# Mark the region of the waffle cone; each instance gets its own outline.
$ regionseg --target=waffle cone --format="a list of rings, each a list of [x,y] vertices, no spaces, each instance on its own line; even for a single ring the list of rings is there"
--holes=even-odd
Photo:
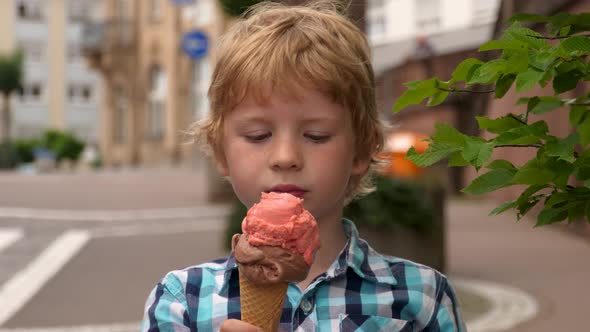
[[[241,320],[248,323],[256,326],[260,328],[265,332],[276,332],[281,318],[283,306],[287,291],[288,283],[283,283],[264,285],[257,285],[251,282],[240,273],[239,281],[240,287]]]

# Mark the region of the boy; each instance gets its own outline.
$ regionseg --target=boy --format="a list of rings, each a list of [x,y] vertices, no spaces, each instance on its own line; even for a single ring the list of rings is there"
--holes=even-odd
[[[212,113],[195,127],[196,139],[209,147],[219,170],[231,183],[238,198],[249,208],[260,199],[260,192],[288,192],[304,199],[304,206],[316,218],[320,230],[321,244],[306,280],[289,286],[279,329],[289,331],[465,331],[455,295],[446,277],[430,268],[401,259],[381,256],[360,239],[353,222],[342,218],[342,209],[350,199],[371,191],[370,176],[376,164],[375,157],[382,147],[383,137],[375,103],[373,74],[369,57],[369,47],[363,33],[339,13],[333,1],[321,1],[306,6],[290,7],[274,3],[256,5],[242,21],[235,23],[222,39],[209,93]],[[231,254],[227,259],[202,264],[167,274],[153,290],[146,303],[142,331],[256,331],[255,327],[240,321],[240,302],[237,266]]]

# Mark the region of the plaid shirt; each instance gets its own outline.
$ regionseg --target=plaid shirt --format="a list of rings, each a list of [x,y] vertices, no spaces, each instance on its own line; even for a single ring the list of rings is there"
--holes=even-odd
[[[327,271],[316,278],[303,293],[294,283],[289,285],[280,323],[279,329],[289,331],[465,331],[454,290],[445,276],[431,268],[403,259],[380,255],[358,236],[358,232],[351,221],[343,219],[343,225],[348,241],[338,258]],[[154,288],[147,299],[141,331],[217,331],[225,319],[241,319],[238,269],[234,258],[231,254],[227,259],[219,260],[168,273]]]

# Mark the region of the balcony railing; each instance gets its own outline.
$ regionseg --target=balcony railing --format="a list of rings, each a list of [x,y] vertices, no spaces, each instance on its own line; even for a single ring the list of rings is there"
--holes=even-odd
[[[82,31],[81,46],[84,53],[90,55],[99,55],[106,52],[123,52],[131,50],[135,45],[136,41],[135,32],[135,28],[133,22],[129,20],[117,19],[107,20],[109,21],[88,23],[84,24]]]

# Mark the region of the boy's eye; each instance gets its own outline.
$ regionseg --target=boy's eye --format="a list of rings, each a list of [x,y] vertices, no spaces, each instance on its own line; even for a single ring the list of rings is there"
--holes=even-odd
[[[249,134],[244,136],[248,141],[253,142],[259,142],[263,141],[268,138],[270,138],[272,134],[269,132],[265,133],[257,134]]]
[[[310,134],[306,134],[303,136],[311,140],[312,142],[317,143],[322,143],[328,141],[330,137],[329,135],[324,135]]]

